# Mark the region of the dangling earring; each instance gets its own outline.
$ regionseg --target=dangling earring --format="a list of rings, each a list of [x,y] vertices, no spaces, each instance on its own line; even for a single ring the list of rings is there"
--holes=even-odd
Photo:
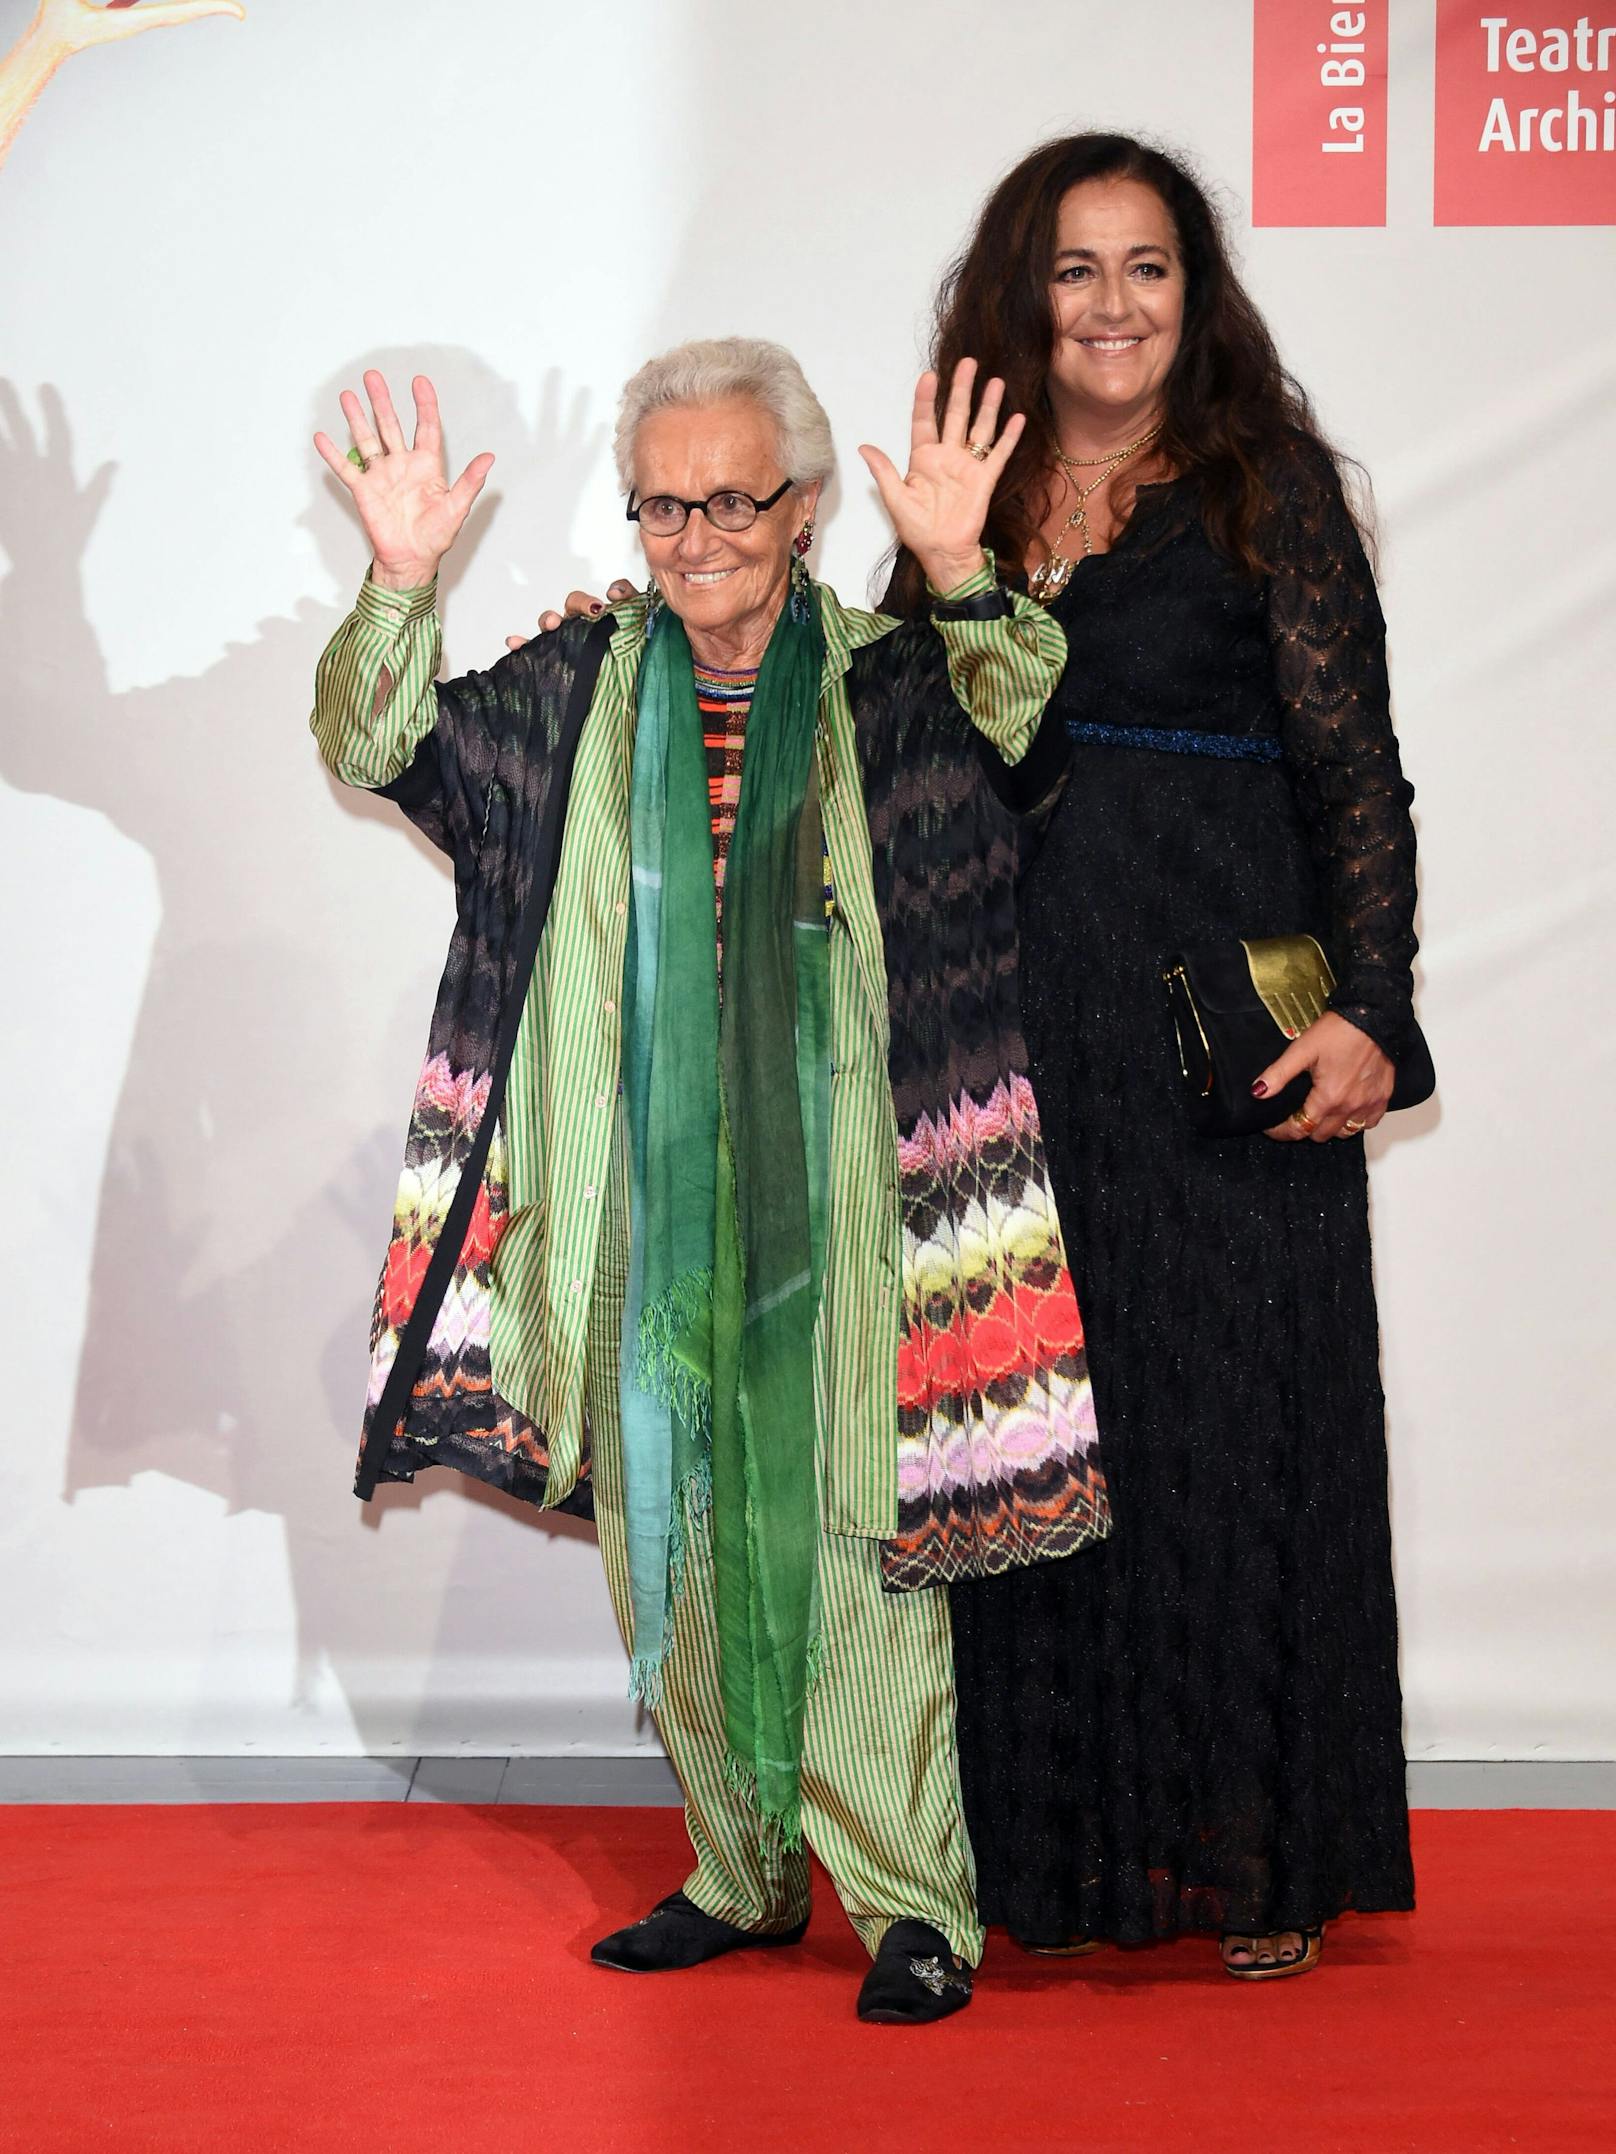
[[[662,593],[654,575],[648,571],[647,588],[646,592],[647,606],[645,621],[647,636],[656,625],[664,603]]]
[[[792,543],[793,559],[790,574],[790,605],[793,619],[799,623],[809,620],[812,614],[812,580],[806,565],[806,557],[813,543],[814,525],[811,517],[804,524]]]

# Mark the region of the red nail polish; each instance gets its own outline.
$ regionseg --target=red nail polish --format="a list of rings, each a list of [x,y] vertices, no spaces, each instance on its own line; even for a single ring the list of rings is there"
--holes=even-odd
[[[1258,1098],[1263,1098],[1267,1096],[1268,1088],[1265,1082],[1259,1078],[1252,1086],[1253,1095]]]

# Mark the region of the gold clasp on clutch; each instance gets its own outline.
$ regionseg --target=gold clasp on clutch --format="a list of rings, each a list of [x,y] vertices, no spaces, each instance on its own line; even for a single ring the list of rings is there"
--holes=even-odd
[[[1200,1085],[1200,1097],[1211,1096],[1214,1085],[1214,1074],[1211,1048],[1184,967],[1180,964],[1163,973],[1162,977],[1168,989],[1181,1070],[1187,1084],[1194,1085],[1197,1081],[1190,1069],[1184,1027],[1180,1015],[1180,1002],[1186,1008],[1195,1026],[1204,1065],[1204,1080]]]
[[[1253,984],[1261,1003],[1285,1036],[1293,1039],[1324,1014],[1336,982],[1322,947],[1312,935],[1300,934],[1247,941],[1242,939]]]

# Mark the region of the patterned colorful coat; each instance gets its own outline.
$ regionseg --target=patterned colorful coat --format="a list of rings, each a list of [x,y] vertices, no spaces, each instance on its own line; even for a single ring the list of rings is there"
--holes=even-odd
[[[902,1590],[1068,1555],[1110,1530],[1081,1327],[1045,1165],[1019,1021],[1014,892],[1022,856],[1063,761],[1057,731],[1047,724],[1016,767],[1001,763],[956,702],[941,639],[930,624],[880,625],[848,668],[887,977],[888,1063],[898,1134],[903,1289],[894,1402],[898,1531],[881,1549],[886,1583]],[[566,828],[568,767],[557,752],[589,624],[571,623],[525,647],[520,696],[499,696],[500,669],[439,689],[438,717],[399,776],[381,787],[454,862],[458,912],[412,1119],[394,1226],[376,1298],[360,1494],[434,1464],[450,1465],[536,1503],[545,1503],[551,1455],[545,1431],[496,1392],[488,1337],[492,1282],[510,1199],[499,1107],[532,959],[519,946],[524,921],[536,933]],[[587,1464],[558,1508],[589,1512]],[[996,591],[972,603],[1002,616],[1012,603]]]

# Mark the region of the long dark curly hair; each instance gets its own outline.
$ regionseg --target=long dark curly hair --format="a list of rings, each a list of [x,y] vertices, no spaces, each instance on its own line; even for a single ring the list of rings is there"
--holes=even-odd
[[[1057,436],[1046,387],[1053,342],[1051,279],[1060,204],[1070,189],[1087,181],[1134,180],[1153,188],[1174,223],[1185,274],[1185,302],[1181,342],[1165,382],[1163,430],[1151,461],[1193,481],[1207,536],[1224,555],[1256,576],[1272,567],[1262,551],[1262,524],[1273,502],[1272,478],[1299,447],[1311,443],[1339,468],[1339,460],[1321,434],[1306,395],[1285,369],[1260,313],[1236,275],[1217,212],[1200,183],[1177,157],[1126,135],[1093,132],[1048,141],[1017,164],[988,197],[966,249],[945,274],[936,307],[932,362],[945,386],[962,356],[977,358],[981,377],[1003,376],[1007,411],[1025,411],[1028,423],[996,491],[984,537],[1002,563],[1016,569],[1048,552],[1038,534],[1050,508]],[[925,608],[925,582],[918,563],[902,549],[895,556],[883,608],[908,616]]]

